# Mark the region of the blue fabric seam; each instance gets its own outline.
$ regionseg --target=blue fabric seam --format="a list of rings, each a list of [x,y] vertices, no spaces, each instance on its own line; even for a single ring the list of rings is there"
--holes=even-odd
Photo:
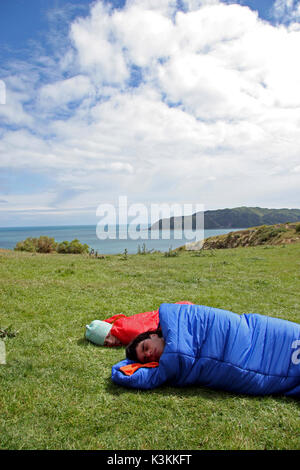
[[[250,372],[262,375],[262,376],[273,377],[278,377],[287,379],[290,378],[294,378],[298,376],[281,375],[275,374],[271,374],[263,373],[263,372],[251,369],[243,368],[235,364],[231,363],[227,361],[219,360],[212,357],[206,356],[195,356],[180,352],[180,355],[183,356],[191,358],[195,360],[203,359],[207,359],[212,360],[218,363],[228,364],[229,365],[246,372]],[[169,352],[165,354],[168,355],[178,355],[178,352]]]

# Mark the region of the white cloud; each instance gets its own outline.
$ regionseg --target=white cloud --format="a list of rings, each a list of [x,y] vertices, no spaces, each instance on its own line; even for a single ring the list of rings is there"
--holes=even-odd
[[[122,44],[116,40],[114,27],[108,9],[99,1],[92,9],[91,16],[87,19],[81,19],[74,22],[71,28],[71,38],[77,51],[80,68],[83,72],[91,73],[104,82],[117,83],[124,81],[128,76],[128,72],[122,50]]]
[[[35,89],[29,94],[28,83],[23,91],[11,82],[13,101],[10,107],[0,109],[7,122],[27,126],[18,130],[6,129],[0,142],[1,166],[48,170],[54,175],[57,186],[48,200],[63,188],[71,188],[78,192],[65,203],[68,209],[96,207],[104,198],[111,200],[121,193],[143,200],[194,200],[214,207],[247,204],[278,206],[282,194],[282,204],[296,206],[299,199],[300,100],[299,96],[300,66],[297,59],[300,48],[300,29],[295,21],[292,26],[274,25],[261,21],[256,13],[239,5],[226,5],[216,1],[185,1],[186,12],[176,12],[174,1],[130,0],[124,9],[110,10],[101,2],[96,3],[89,16],[75,21],[71,26],[72,49],[67,47],[59,63],[61,68],[46,85],[34,80]],[[142,68],[137,83],[128,83],[134,66]],[[296,19],[296,4],[285,4]],[[65,208],[63,200],[55,202],[55,208]],[[25,103],[29,96],[32,102],[30,110]],[[59,114],[62,107],[66,114]]]
[[[298,21],[300,18],[300,5],[298,0],[275,0],[273,7],[273,13],[275,17],[275,18],[289,22],[292,21]]]
[[[0,124],[3,123],[10,125],[27,126],[33,125],[34,121],[32,117],[24,108],[24,104],[29,98],[27,93],[20,90],[16,91],[10,88],[10,80],[6,78],[5,82],[5,102],[0,104]]]
[[[40,101],[42,106],[47,108],[58,107],[62,106],[73,101],[80,101],[85,97],[92,94],[94,91],[89,78],[86,76],[78,75],[68,79],[62,80],[49,84],[43,86],[39,91],[39,95]]]
[[[125,47],[128,60],[140,67],[151,67],[152,61],[167,56],[173,52],[177,45],[175,40],[174,42],[175,28],[170,18],[163,15],[161,11],[157,10],[146,9],[139,3],[135,2],[125,10],[115,13],[112,20],[112,26],[116,36]]]

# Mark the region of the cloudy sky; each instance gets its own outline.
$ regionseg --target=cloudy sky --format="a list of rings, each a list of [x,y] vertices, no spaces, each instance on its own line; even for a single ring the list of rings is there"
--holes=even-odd
[[[200,203],[206,209],[245,206],[300,208],[300,2],[293,0],[251,0],[229,1],[207,0],[76,0],[0,0],[0,226],[89,224],[97,222],[96,210],[100,203],[118,204],[119,196],[127,196],[129,203]]]

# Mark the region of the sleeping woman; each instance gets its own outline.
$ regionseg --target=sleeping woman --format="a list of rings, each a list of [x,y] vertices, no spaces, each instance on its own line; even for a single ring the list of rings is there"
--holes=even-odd
[[[258,314],[238,314],[225,310],[199,305],[162,304],[159,309],[159,330],[144,333],[133,340],[126,348],[126,359],[113,366],[112,371],[112,380],[119,385],[141,389],[151,389],[165,384],[179,386],[197,384],[211,388],[252,395],[281,394],[300,398],[300,325],[289,321]]]

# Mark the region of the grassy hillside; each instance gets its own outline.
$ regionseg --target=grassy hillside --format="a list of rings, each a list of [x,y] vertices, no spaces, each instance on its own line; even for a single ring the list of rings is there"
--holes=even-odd
[[[38,254],[0,251],[0,329],[11,333],[6,339],[7,365],[0,365],[0,449],[256,449],[299,449],[299,406],[298,401],[284,397],[250,397],[206,389],[202,387],[176,388],[164,386],[152,391],[140,392],[119,387],[110,382],[111,365],[124,358],[124,348],[108,349],[94,346],[83,339],[85,325],[94,319],[102,319],[116,313],[132,314],[157,308],[161,303],[182,300],[228,309],[238,313],[255,312],[300,322],[300,243],[280,246],[264,246],[194,252],[183,252],[173,257],[166,257],[161,254],[110,256],[98,259],[82,255]]]
[[[282,245],[300,242],[300,223],[292,223],[290,224],[279,224],[267,226],[266,225],[255,227],[249,229],[230,232],[226,234],[209,237],[204,240],[203,244],[200,242],[192,242],[185,246],[179,247],[179,251],[183,249],[191,250],[210,249],[220,249],[252,246],[265,245]]]

